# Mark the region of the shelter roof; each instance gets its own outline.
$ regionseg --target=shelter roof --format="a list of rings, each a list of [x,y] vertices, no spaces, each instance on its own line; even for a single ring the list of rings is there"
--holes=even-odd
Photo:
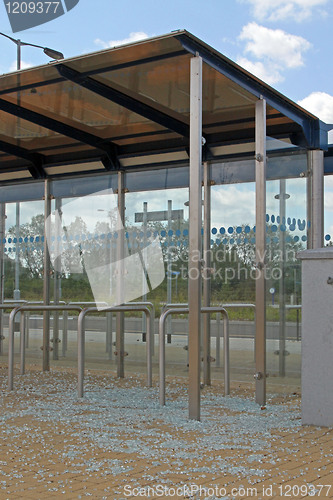
[[[188,32],[181,30],[169,34],[106,50],[0,76],[0,182],[42,178],[139,167],[148,168],[158,165],[188,162],[190,105],[190,58],[197,53],[203,58],[203,135],[206,139],[204,158],[214,159],[251,150],[255,131],[255,102],[261,96],[267,100],[267,135],[306,148],[327,147],[327,128],[320,120]]]

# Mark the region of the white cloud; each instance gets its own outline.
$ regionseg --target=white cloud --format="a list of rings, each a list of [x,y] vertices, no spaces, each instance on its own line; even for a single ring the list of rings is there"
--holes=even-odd
[[[284,79],[280,72],[278,67],[272,63],[270,64],[265,64],[259,61],[254,62],[244,57],[242,57],[237,60],[238,64],[245,69],[270,85],[283,81]]]
[[[293,35],[285,32],[279,29],[273,30],[257,24],[253,22],[243,27],[239,39],[246,41],[245,52],[250,53],[258,59],[267,59],[276,63],[283,67],[294,68],[304,65],[303,57],[303,53],[307,51],[312,45],[302,37]]]
[[[307,40],[302,37],[293,35],[285,32],[279,29],[273,30],[253,22],[244,26],[238,38],[245,43],[244,53],[249,57],[243,56],[239,57],[237,61],[240,65],[264,81],[270,84],[274,84],[284,80],[283,71],[300,67],[304,65],[303,54],[310,49],[311,45]],[[257,60],[250,60],[251,55]]]
[[[116,40],[104,41],[100,39],[95,39],[94,43],[99,46],[106,49],[107,48],[123,45],[139,41],[145,39],[149,37],[149,35],[144,32],[131,32],[128,37],[120,40]]]
[[[34,66],[33,64],[29,62],[21,61],[21,69],[26,69]],[[13,61],[8,71],[11,72],[17,71],[17,61]]]
[[[315,11],[318,11],[321,16],[327,14],[323,8],[328,2],[328,0],[239,0],[248,3],[252,6],[254,16],[261,21],[266,20],[271,21],[292,20],[300,22],[313,16]]]
[[[312,92],[309,96],[297,102],[299,105],[306,109],[313,114],[326,123],[333,124],[333,96],[324,92],[318,92]],[[329,142],[333,144],[333,131],[328,134],[329,138]]]
[[[220,228],[221,226],[230,226],[239,225],[246,223],[253,225],[255,222],[255,188],[254,183],[248,186],[234,185],[224,185],[212,190],[212,212],[211,216],[212,222],[212,227]]]

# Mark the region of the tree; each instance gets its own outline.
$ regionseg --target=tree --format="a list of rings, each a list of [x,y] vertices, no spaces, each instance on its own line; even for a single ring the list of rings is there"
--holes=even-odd
[[[44,252],[43,247],[44,223],[44,214],[39,214],[32,217],[30,223],[21,224],[19,231],[20,235],[19,244],[19,257],[21,266],[27,269],[30,277],[42,278],[43,274],[43,256]],[[12,237],[15,242],[16,235],[16,227],[12,226],[8,231],[7,237]]]

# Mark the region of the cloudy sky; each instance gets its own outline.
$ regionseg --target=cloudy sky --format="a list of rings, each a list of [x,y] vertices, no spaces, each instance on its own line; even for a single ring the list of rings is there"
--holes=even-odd
[[[333,0],[205,0],[148,0],[116,2],[112,0],[80,0],[77,6],[63,16],[46,24],[13,35],[7,16],[4,1],[0,6],[0,31],[24,41],[54,48],[64,53],[66,58],[180,29],[186,29],[250,71],[328,123],[333,123],[333,72],[331,64],[333,13]],[[253,190],[251,186],[244,186],[238,190],[237,186],[230,186],[223,194],[216,194],[216,214],[220,212],[230,200],[240,195],[246,204],[253,205]],[[6,73],[16,68],[16,47],[10,40],[0,37],[1,48],[0,73]],[[22,51],[23,67],[44,64],[48,60],[41,50],[23,46]],[[333,233],[333,182],[329,179],[326,183],[328,197],[325,202],[327,218],[326,231]],[[249,212],[253,219],[254,207]],[[237,214],[240,220],[245,214]]]
[[[127,0],[120,2],[109,0],[80,0],[77,6],[63,16],[46,24],[17,33],[13,37],[29,42],[61,50],[68,57],[95,51],[99,49],[185,28],[292,99],[298,102],[327,122],[333,122],[333,101],[332,70],[330,65],[333,17],[333,0],[206,0],[171,0],[167,2],[159,0]],[[0,72],[4,73],[16,68],[16,48],[12,42],[3,38],[1,42]],[[42,51],[35,48],[23,47],[22,52],[23,66],[42,64],[48,60]],[[0,10],[0,31],[13,36],[5,6],[1,1]]]

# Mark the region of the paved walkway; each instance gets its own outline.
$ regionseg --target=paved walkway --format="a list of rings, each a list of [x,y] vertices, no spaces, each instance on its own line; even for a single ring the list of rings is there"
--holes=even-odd
[[[232,396],[224,398],[222,385],[216,382],[202,391],[202,422],[187,420],[187,378],[169,378],[167,382],[167,405],[163,409],[158,402],[157,379],[151,389],[146,388],[144,376],[136,375],[120,380],[112,373],[90,371],[86,378],[86,395],[81,401],[76,397],[76,374],[74,370],[62,368],[44,374],[32,366],[22,378],[16,373],[14,391],[7,393],[7,371],[4,363],[0,371],[0,421],[0,499],[76,499],[90,497],[95,499],[158,498],[202,499],[275,498],[333,498],[333,470],[332,429],[311,427],[302,427],[300,417],[300,395],[295,393],[287,397],[277,394],[270,397],[266,409],[262,409],[253,402],[253,386],[240,383],[232,383]]]

